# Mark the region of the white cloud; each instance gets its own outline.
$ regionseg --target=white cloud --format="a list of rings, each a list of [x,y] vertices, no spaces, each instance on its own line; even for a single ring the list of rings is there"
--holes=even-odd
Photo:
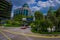
[[[41,7],[48,7],[53,6],[54,8],[55,5],[54,0],[49,0],[45,2],[41,1],[38,1],[37,5]]]
[[[35,1],[35,0],[30,0],[30,1],[26,3],[31,4],[37,3]]]
[[[45,15],[47,15],[47,13],[42,14]]]
[[[49,8],[50,4],[47,0],[46,2],[38,1],[37,5],[41,7],[47,7],[48,6]]]
[[[21,6],[16,7],[18,6],[13,6],[13,9],[21,8]]]
[[[50,3],[53,3],[55,1],[53,0],[49,0]]]
[[[40,7],[35,6],[31,8],[33,11],[37,11],[41,9]]]
[[[60,4],[60,0],[56,0],[56,3]]]
[[[29,0],[33,3],[35,3],[35,0]]]
[[[49,0],[50,3],[59,4],[60,4],[60,0]]]
[[[48,8],[48,10],[50,6],[56,7],[57,5],[57,3],[60,3],[56,0],[50,0],[43,2],[44,1],[39,1],[37,2],[37,6],[33,6],[31,9],[34,11],[40,10],[44,8]],[[39,7],[38,8],[38,6],[39,6]]]

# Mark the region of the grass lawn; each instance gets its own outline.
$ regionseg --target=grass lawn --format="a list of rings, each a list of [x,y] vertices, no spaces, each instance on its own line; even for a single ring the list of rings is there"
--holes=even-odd
[[[60,34],[60,32],[38,32],[34,30],[30,30],[34,33],[43,34]]]
[[[20,27],[20,25],[16,25],[15,25],[8,24],[3,26],[7,27]]]
[[[60,32],[42,32],[39,34],[60,34]]]

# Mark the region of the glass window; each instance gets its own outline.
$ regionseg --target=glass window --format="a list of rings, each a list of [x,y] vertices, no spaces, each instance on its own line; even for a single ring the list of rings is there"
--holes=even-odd
[[[28,10],[26,10],[26,15],[28,15]]]

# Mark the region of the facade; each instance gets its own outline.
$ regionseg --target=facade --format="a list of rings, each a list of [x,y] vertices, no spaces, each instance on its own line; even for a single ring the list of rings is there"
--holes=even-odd
[[[14,13],[15,15],[18,14],[22,14],[26,16],[32,16],[32,12],[29,7],[28,4],[24,4],[21,8],[15,9]]]
[[[5,0],[0,0],[0,20],[5,19],[10,19],[12,6],[12,3]]]

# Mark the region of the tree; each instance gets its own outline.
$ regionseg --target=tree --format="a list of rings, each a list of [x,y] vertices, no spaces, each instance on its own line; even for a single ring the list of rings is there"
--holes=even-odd
[[[43,19],[43,15],[40,11],[36,11],[35,14],[35,18],[36,20],[40,20]]]
[[[59,32],[60,32],[60,17],[55,18],[57,19],[57,23],[55,24],[57,24],[56,27],[56,31]]]
[[[18,21],[22,20],[22,15],[17,14],[17,15],[14,16],[14,20],[17,21]]]
[[[44,19],[43,14],[41,12],[37,11],[35,13],[35,17],[36,19],[34,23],[35,26],[31,28],[34,30],[36,30],[34,31],[39,33],[42,32],[47,32],[47,28],[49,27],[52,28],[53,26],[52,22],[50,20],[46,19]]]
[[[41,27],[41,31],[46,32],[47,32],[47,29],[48,27],[52,28],[53,27],[53,23],[48,19],[42,21],[40,22],[42,29]]]
[[[26,16],[22,14],[23,15],[20,14],[18,14],[14,16],[14,20],[17,21],[21,21],[23,19],[21,18],[26,18]]]
[[[60,8],[57,9],[57,11],[52,11],[52,9],[50,8],[47,15],[47,18],[50,19],[53,24],[53,26],[57,27],[56,28],[56,31],[60,31],[59,28],[60,30]]]
[[[57,29],[55,30],[60,32],[60,7],[59,7],[56,12],[56,17],[57,21],[56,25],[57,24],[56,28]]]
[[[53,11],[51,6],[48,11],[47,17],[48,15],[48,17],[51,16],[51,15]]]
[[[60,16],[60,7],[59,7],[56,12],[56,17]]]
[[[50,9],[48,11],[47,17],[50,21],[51,19],[51,21],[54,25],[55,27],[57,22],[56,15],[56,11],[53,11],[51,6]],[[54,20],[53,21],[53,19],[54,19]]]

